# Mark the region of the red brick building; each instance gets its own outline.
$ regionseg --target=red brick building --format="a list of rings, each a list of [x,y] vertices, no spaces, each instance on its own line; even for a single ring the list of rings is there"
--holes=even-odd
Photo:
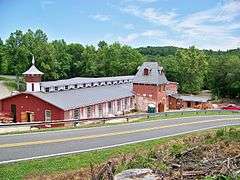
[[[143,111],[147,111],[149,105],[154,106],[157,112],[162,112],[170,109],[193,108],[203,108],[208,107],[208,99],[194,96],[187,96],[179,95],[177,89],[177,82],[172,82],[168,81],[164,73],[163,68],[159,66],[157,62],[145,62],[139,69],[133,80],[133,91],[135,95],[136,107],[139,110]]]
[[[91,78],[79,77],[63,80],[42,82],[40,77],[44,74],[35,67],[33,58],[32,65],[29,70],[23,73],[26,83],[26,92],[21,92],[6,98],[0,100],[0,112],[11,114],[14,122],[39,121],[52,121],[72,119],[82,119],[106,117],[115,116],[129,112],[134,109],[146,112],[150,105],[156,107],[156,111],[161,112],[170,109],[176,109],[186,107],[192,107],[197,104],[202,104],[208,101],[190,96],[184,96],[177,94],[177,83],[168,81],[164,73],[163,68],[159,66],[157,62],[145,62],[139,69],[135,76],[121,76],[113,77]]]
[[[135,108],[134,104],[134,95],[132,91],[132,82],[133,76],[106,77],[102,78],[88,78],[80,77],[62,80],[41,82],[41,76],[44,74],[36,68],[34,64],[34,58],[30,69],[23,73],[26,83],[26,92],[21,92],[6,98],[0,100],[0,112],[12,115],[13,122],[48,121],[52,121],[72,119],[81,119],[105,117],[120,115],[130,111]]]

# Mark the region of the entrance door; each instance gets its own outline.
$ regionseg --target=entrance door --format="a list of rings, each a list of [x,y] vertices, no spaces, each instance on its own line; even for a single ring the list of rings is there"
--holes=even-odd
[[[16,105],[15,104],[11,104],[11,113],[13,118],[13,122],[16,123]]]
[[[27,112],[27,122],[31,122],[31,113]]]
[[[26,114],[27,118],[26,116],[27,122],[31,122],[34,121],[34,112],[27,112],[27,116]]]
[[[164,112],[164,104],[160,103],[158,105],[158,112]]]

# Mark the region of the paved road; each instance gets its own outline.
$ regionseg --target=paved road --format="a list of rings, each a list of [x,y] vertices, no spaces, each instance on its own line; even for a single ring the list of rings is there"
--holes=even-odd
[[[167,120],[159,120],[146,122],[125,124],[103,127],[102,127],[68,130],[45,132],[14,135],[4,135],[0,136],[0,164],[25,160],[61,155],[74,153],[109,147],[113,147],[125,144],[129,144],[147,140],[170,136],[207,129],[232,125],[240,125],[240,115],[221,115],[219,116],[193,117]]]
[[[3,84],[3,81],[0,81],[0,99],[2,99],[3,98],[11,95],[11,91]]]

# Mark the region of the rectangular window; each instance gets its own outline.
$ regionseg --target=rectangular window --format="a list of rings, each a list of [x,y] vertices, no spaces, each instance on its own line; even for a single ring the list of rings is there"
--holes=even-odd
[[[121,100],[117,100],[117,111],[121,111]]]
[[[144,70],[144,75],[148,75],[149,73],[149,71],[146,67]]]
[[[103,117],[103,108],[102,104],[100,104],[98,105],[99,117]]]
[[[128,102],[128,98],[125,98],[124,101],[124,105],[125,107],[123,108],[127,109]]]
[[[80,113],[79,109],[74,109],[74,119],[80,119]]]
[[[108,113],[112,113],[112,102],[108,102]]]
[[[45,121],[51,121],[51,110],[45,110]]]
[[[133,105],[133,98],[131,96],[130,101],[130,106],[132,109]]]
[[[77,88],[78,87],[76,83],[74,86],[74,88]]]
[[[34,93],[34,83],[32,83],[32,90]]]
[[[45,92],[49,92],[50,88],[48,87],[46,87],[45,90]]]
[[[55,87],[55,91],[58,91],[58,87],[56,85]]]
[[[90,118],[91,116],[91,106],[88,106],[87,109],[87,118]]]
[[[65,87],[66,91],[68,88],[67,84]]]

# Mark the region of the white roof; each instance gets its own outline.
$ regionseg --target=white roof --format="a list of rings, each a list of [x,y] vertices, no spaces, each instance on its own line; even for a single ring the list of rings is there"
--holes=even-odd
[[[78,89],[66,91],[60,91],[49,93],[40,92],[36,92],[30,93],[60,108],[65,110],[74,109],[79,107],[83,107],[93,105],[100,103],[107,102],[115,100],[133,96],[132,89],[132,84],[124,84],[120,85],[104,86],[97,87]]]
[[[113,77],[101,77],[97,78],[81,77],[77,77],[69,79],[66,79],[54,81],[47,81],[41,82],[41,87],[51,87],[56,86],[71,85],[75,84],[92,83],[100,82],[111,81],[116,81],[133,80],[133,77],[135,76],[117,76]]]
[[[24,75],[28,75],[32,74],[37,75],[41,75],[45,74],[43,73],[36,68],[34,64],[27,70],[27,71],[22,74]]]
[[[184,101],[188,101],[201,102],[209,102],[207,101],[211,98],[207,97],[204,97],[192,95],[187,95],[175,94],[171,94],[173,95],[169,95],[177,99],[180,99]]]
[[[156,62],[144,62],[139,68],[139,69],[133,80],[133,83],[150,84],[155,84],[159,85],[160,84],[164,84],[169,82],[166,77],[164,73],[162,71],[163,68],[159,66],[160,65]],[[144,69],[146,68],[150,70],[148,71],[150,71],[148,75],[144,75]]]

